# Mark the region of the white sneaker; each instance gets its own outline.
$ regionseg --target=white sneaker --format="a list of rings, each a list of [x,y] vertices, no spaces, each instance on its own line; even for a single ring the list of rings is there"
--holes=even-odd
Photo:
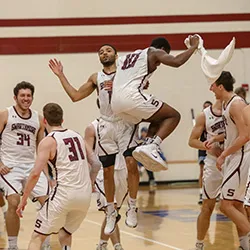
[[[41,249],[44,250],[51,250],[51,249],[50,245],[45,245],[44,247],[43,245]]]
[[[9,247],[8,250],[18,250],[18,249],[17,245],[16,247]]]
[[[99,245],[101,244],[98,244],[96,250],[107,250],[107,247],[108,243],[102,243],[104,244]]]
[[[116,247],[115,245],[114,250],[124,250],[121,244],[119,243],[120,244],[116,244]]]
[[[204,247],[204,243],[196,243],[196,247],[195,250],[204,250],[205,248]]]
[[[119,220],[119,217],[116,210],[114,210],[111,214],[107,215],[109,214],[106,215],[106,225],[104,229],[104,233],[107,235],[109,235],[113,233],[115,229],[117,221]]]
[[[129,207],[126,213],[126,218],[125,223],[128,227],[133,228],[135,228],[136,227],[138,222],[137,217],[137,213],[138,209],[135,207]]]
[[[146,169],[156,172],[156,171],[167,170],[168,168],[168,166],[165,160],[161,157],[162,153],[161,150],[156,144],[152,143],[151,144],[145,145],[140,146],[136,148],[133,152],[133,156],[137,161],[141,162]]]

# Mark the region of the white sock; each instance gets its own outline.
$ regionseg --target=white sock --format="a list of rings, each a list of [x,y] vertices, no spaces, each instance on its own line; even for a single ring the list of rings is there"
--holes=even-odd
[[[9,249],[10,248],[17,247],[17,236],[8,236]]]
[[[99,246],[101,246],[105,244],[107,244],[109,243],[105,240],[100,239],[99,244]]]
[[[121,243],[116,243],[114,246],[115,249],[117,246],[121,246]]]
[[[109,215],[115,210],[114,206],[114,202],[108,202],[107,205],[107,214]]]
[[[130,197],[128,199],[129,206],[132,207],[136,207],[136,202],[137,200]]]
[[[202,246],[203,248],[204,244],[204,240],[197,240],[196,243],[196,247],[201,247]]]
[[[50,246],[50,236],[47,236],[45,240],[42,245],[43,247],[46,246]]]
[[[155,136],[153,139],[153,143],[159,146],[160,146],[161,142],[162,144],[162,140],[159,136]]]
[[[63,245],[62,250],[71,250],[71,247],[69,246],[64,246]]]
[[[248,235],[244,236],[239,237],[240,246],[245,250],[248,250],[249,248],[249,239]]]

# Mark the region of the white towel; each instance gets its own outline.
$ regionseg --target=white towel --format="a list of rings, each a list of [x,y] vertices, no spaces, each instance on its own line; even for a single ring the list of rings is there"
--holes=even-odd
[[[203,45],[203,40],[198,34],[197,37],[198,35],[200,40],[199,42],[198,51],[201,55],[201,67],[204,74],[206,78],[208,83],[211,84],[215,82],[220,76],[226,65],[231,59],[232,58],[235,47],[235,40],[234,36],[233,38],[229,44],[221,53],[218,59],[215,59],[208,55],[207,51],[206,50]],[[185,39],[184,43],[189,49],[190,45],[189,37]]]

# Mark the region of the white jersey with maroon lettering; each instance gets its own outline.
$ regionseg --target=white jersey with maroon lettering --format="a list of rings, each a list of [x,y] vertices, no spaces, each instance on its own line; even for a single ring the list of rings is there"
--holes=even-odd
[[[225,128],[224,123],[222,116],[223,115],[218,115],[214,114],[213,109],[212,111],[212,106],[210,106],[203,110],[203,112],[205,115],[205,127],[207,134],[207,138],[208,140],[212,138],[212,137],[225,132]]]
[[[56,140],[57,146],[57,151],[55,159],[50,161],[49,163],[54,169],[55,176],[57,184],[57,189],[60,188],[66,192],[66,189],[74,189],[91,188],[91,183],[89,169],[87,160],[86,155],[86,151],[84,142],[82,137],[77,133],[68,129],[51,132],[48,136],[52,137]]]
[[[223,113],[222,111],[223,116],[223,120],[224,120],[226,136],[225,141],[225,148],[227,148],[232,145],[235,140],[238,136],[238,130],[235,123],[232,118],[230,114],[230,108],[233,102],[237,100],[244,102],[244,100],[240,97],[236,95],[234,95],[229,102],[228,102],[226,107],[225,108],[223,104]],[[248,141],[244,146],[244,151],[248,151],[250,148],[250,144]],[[234,154],[243,152],[242,151],[242,149],[239,149],[238,151],[234,153]]]
[[[118,58],[117,69],[116,75],[114,81],[114,83],[113,92],[115,96],[117,94],[124,90],[126,91],[128,90],[131,92],[132,90],[137,91],[141,91],[147,82],[150,76],[148,72],[148,48],[147,48],[143,50],[137,50],[134,52]]]
[[[121,117],[125,120],[134,124],[140,123],[143,119],[146,120],[152,116],[162,107],[163,103],[162,101],[155,97],[146,93],[142,93],[144,88],[152,74],[153,73],[149,74],[148,69],[148,48],[142,50],[137,50],[132,53],[119,58],[118,63],[116,74],[113,84],[113,93],[112,98],[111,105],[113,112]]]
[[[3,162],[14,163],[25,163],[30,164],[34,163],[35,159],[37,136],[40,127],[39,116],[37,112],[33,110],[30,110],[30,118],[22,118],[17,112],[14,106],[12,106],[7,108],[8,114],[8,118],[7,123],[3,131],[1,136],[2,140],[1,151],[1,159]]]
[[[214,199],[219,195],[222,183],[223,177],[222,172],[217,169],[216,166],[216,162],[217,158],[214,156],[207,153],[207,155],[204,161],[205,163],[203,174],[203,183],[202,187],[203,191],[202,196],[203,199]],[[205,127],[207,134],[207,139],[209,139],[216,135],[223,133],[225,132],[224,123],[222,117],[222,115],[215,115],[212,109],[212,105],[203,110],[203,112],[205,116]],[[223,147],[223,144],[218,145],[218,146]]]
[[[97,81],[98,95],[100,107],[100,113],[102,118],[109,121],[115,121],[120,119],[120,118],[113,114],[111,107],[112,88],[107,88],[106,84],[110,83],[113,84],[113,80],[115,76],[116,72],[109,74],[106,73],[102,71],[97,73]]]

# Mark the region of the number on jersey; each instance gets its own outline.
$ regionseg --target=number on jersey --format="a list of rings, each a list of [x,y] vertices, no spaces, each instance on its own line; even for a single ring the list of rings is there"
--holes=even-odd
[[[21,133],[17,133],[18,138],[17,145],[20,145],[25,146],[23,145],[27,146],[30,146],[30,135],[25,134]]]
[[[69,149],[70,154],[68,156],[70,161],[78,161],[80,157],[82,160],[85,159],[81,145],[79,139],[76,137],[72,137],[74,138],[67,138],[63,139],[65,145],[69,145],[68,149]]]
[[[129,54],[127,55],[123,65],[121,68],[122,70],[126,70],[126,69],[134,67],[136,62],[138,59],[140,55],[140,53],[132,53],[134,54]]]

